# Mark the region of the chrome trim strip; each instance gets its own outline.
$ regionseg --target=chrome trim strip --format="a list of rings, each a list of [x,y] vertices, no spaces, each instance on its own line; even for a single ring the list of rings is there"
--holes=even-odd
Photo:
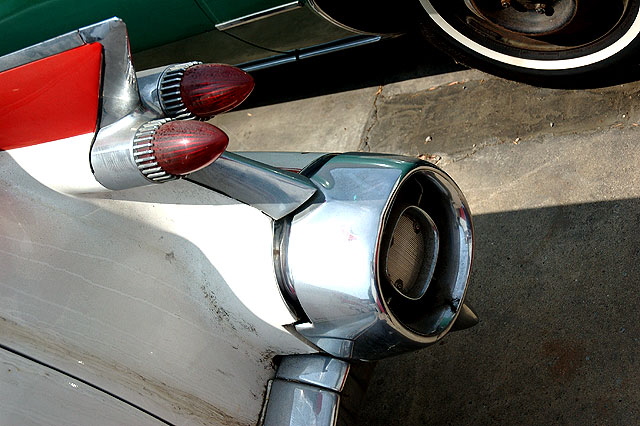
[[[273,259],[275,276],[283,298],[292,315],[297,318],[297,322],[308,322],[309,320],[306,315],[295,294],[295,290],[292,284],[287,278],[288,274],[286,270],[286,254],[290,222],[285,219],[273,221]],[[290,333],[298,334],[293,327],[293,325],[288,325]]]
[[[41,59],[81,46],[85,43],[77,30],[76,30],[28,47],[1,57],[0,58],[0,72],[8,70]]]
[[[100,42],[104,49],[104,62],[105,66],[103,79],[101,100],[102,106],[100,121],[100,127],[108,126],[137,109],[141,104],[139,96],[136,75],[131,59],[127,29],[123,21],[115,17],[93,25],[79,29],[78,33],[86,43]]]
[[[301,171],[319,159],[330,154],[317,152],[278,152],[256,151],[249,151],[245,152],[236,152],[236,153],[252,160],[264,163],[277,168],[291,171],[295,169]]]
[[[215,26],[217,30],[223,31],[245,24],[253,22],[285,12],[297,9],[302,7],[301,1],[294,1],[289,3],[281,5],[244,16],[220,23]]]
[[[323,355],[315,354],[309,355],[296,355],[283,357],[276,374],[276,379],[280,379],[290,381],[316,386],[337,392],[341,392],[344,387],[349,371],[350,367],[349,363],[338,359]]]
[[[226,195],[257,208],[276,220],[284,217],[296,210],[316,194],[317,189],[308,178],[267,165],[230,152],[225,152],[215,162],[201,170],[191,174],[186,179]]]
[[[361,37],[354,39],[350,39],[342,43],[333,45],[322,45],[318,47],[307,52],[303,50],[298,56],[299,59],[303,59],[320,55],[334,52],[351,48],[369,44],[377,42],[383,38],[380,36],[367,36],[365,37]]]
[[[339,394],[313,386],[280,380],[274,380],[271,385],[271,390],[263,426],[306,426],[310,425],[319,426],[335,426],[337,422],[339,404],[340,398]]]
[[[340,398],[339,394],[343,388],[350,370],[350,365],[346,362],[326,355],[316,354],[309,355],[292,355],[283,357],[276,373],[276,378],[269,383],[264,413],[264,419],[260,424],[264,426],[278,426],[282,425],[297,426],[313,425],[318,426],[333,426],[337,423]]]
[[[294,62],[297,60],[296,56],[293,54],[289,55],[285,54],[283,55],[279,55],[264,59],[249,62],[237,65],[241,69],[246,72],[250,72],[268,68]]]
[[[304,59],[338,51],[350,48],[377,42],[381,40],[382,36],[355,36],[344,39],[302,49],[288,53],[274,56],[264,59],[242,63],[243,64],[235,65],[246,72],[250,72],[284,64],[294,62],[300,59]]]

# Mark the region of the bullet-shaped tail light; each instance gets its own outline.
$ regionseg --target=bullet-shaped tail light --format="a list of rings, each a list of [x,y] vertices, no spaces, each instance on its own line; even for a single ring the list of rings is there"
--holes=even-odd
[[[141,173],[148,179],[154,182],[160,182],[189,174],[207,166],[217,159],[225,150],[229,141],[228,136],[220,129],[212,125],[196,121],[169,121],[165,119],[154,120],[143,125],[136,133],[133,144],[133,156],[136,164]]]
[[[236,67],[222,64],[201,64],[193,63],[179,64],[167,68],[161,78],[159,86],[159,96],[162,107],[167,116],[185,119],[196,119],[205,120],[234,108],[245,100],[254,89],[254,80],[250,75]]]
[[[201,169],[211,164],[225,151],[229,140],[227,135],[220,129],[210,124],[192,120],[157,119],[150,121],[143,121],[145,117],[134,114],[123,119],[114,126],[100,132],[91,152],[91,162],[95,177],[102,186],[116,190],[146,185],[151,182],[160,183],[179,178]]]

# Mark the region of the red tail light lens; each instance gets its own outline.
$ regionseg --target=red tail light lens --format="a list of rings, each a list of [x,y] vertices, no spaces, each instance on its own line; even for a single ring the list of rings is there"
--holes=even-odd
[[[225,150],[229,140],[227,135],[220,129],[210,124],[196,121],[173,121],[158,120],[148,123],[139,130],[134,141],[133,152],[134,158],[141,172],[150,180],[159,182],[194,172],[207,166],[217,159]]]
[[[182,101],[188,110],[198,118],[206,119],[218,114],[228,111],[237,106],[247,98],[254,88],[254,80],[249,74],[235,67],[221,64],[202,64],[189,67],[184,72],[180,86]]]
[[[168,173],[175,175],[185,175],[201,169],[215,161],[225,150],[229,141],[228,136],[220,129],[210,124],[193,121],[176,121],[163,124],[156,132],[154,138],[154,148],[156,160],[160,166]]]

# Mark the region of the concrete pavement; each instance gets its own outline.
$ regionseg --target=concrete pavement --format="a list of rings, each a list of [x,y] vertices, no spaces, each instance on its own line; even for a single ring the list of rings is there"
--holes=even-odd
[[[231,150],[337,151],[360,150],[429,156],[448,172],[466,193],[475,219],[476,246],[468,300],[480,315],[481,323],[472,329],[452,334],[428,349],[379,362],[359,418],[362,425],[487,424],[637,424],[640,420],[640,325],[637,320],[640,297],[640,232],[640,82],[589,90],[558,90],[537,88],[492,77],[476,71],[461,71],[234,112],[213,120],[231,135]]]

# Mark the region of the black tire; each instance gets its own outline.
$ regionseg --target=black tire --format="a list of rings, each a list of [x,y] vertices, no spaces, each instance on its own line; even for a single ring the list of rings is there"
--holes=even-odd
[[[541,11],[523,9],[523,5],[532,8],[530,0],[505,0],[513,6],[504,8],[504,12],[495,8],[502,0],[420,0],[421,9],[426,12],[421,21],[421,30],[431,43],[453,56],[455,60],[468,66],[511,79],[552,85],[577,82],[593,77],[595,72],[606,68],[612,69],[630,60],[640,44],[640,0],[548,0],[549,6]],[[554,15],[563,7],[567,10],[563,23],[553,22]]]

